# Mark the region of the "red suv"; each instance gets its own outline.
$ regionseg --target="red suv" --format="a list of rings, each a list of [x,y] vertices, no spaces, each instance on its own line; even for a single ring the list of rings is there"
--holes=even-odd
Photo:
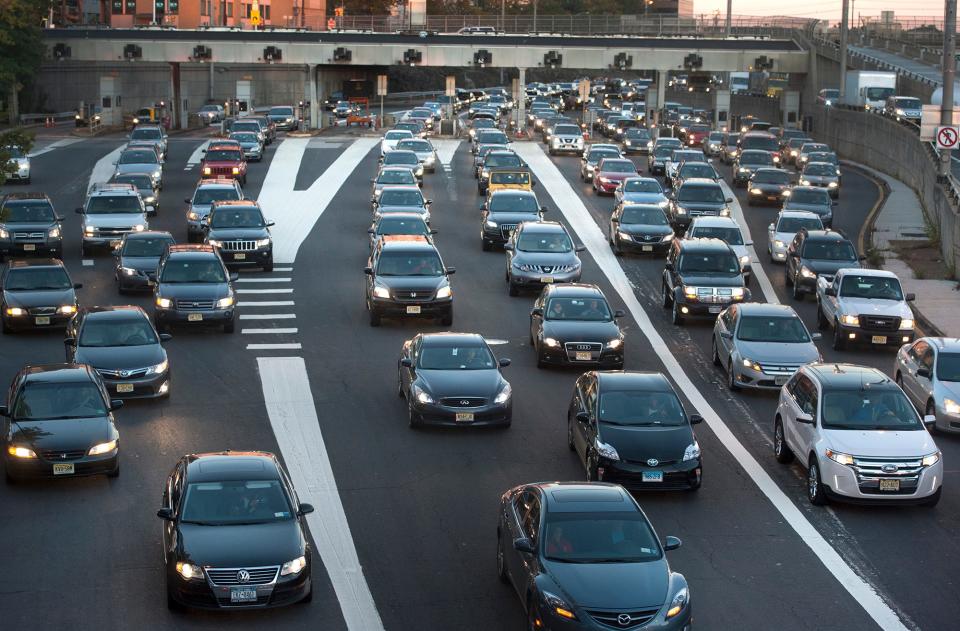
[[[201,173],[203,178],[214,178],[223,177],[237,179],[242,185],[246,184],[247,163],[242,149],[239,143],[235,141],[212,141],[204,152],[204,156],[201,162]]]
[[[694,124],[687,127],[685,133],[683,134],[684,140],[684,144],[688,146],[701,146],[708,136],[711,130],[707,125]]]

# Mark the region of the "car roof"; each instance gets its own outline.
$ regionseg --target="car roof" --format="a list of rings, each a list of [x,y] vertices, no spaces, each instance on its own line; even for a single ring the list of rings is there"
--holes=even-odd
[[[167,248],[168,256],[176,256],[180,257],[193,256],[200,258],[199,254],[206,256],[211,255],[218,256],[213,246],[206,244],[172,244]]]
[[[694,238],[690,239],[683,239],[679,241],[680,249],[686,251],[718,251],[720,250],[727,251],[731,250],[730,246],[723,240],[716,238]]]
[[[813,363],[802,367],[822,383],[840,389],[860,389],[871,386],[891,386],[896,384],[884,373],[878,369],[871,367],[846,363]]]
[[[171,232],[156,230],[145,230],[147,231],[135,232],[129,232],[124,235],[124,239],[128,241],[131,240],[137,240],[142,239],[163,237],[173,239]]]
[[[843,241],[849,241],[845,235],[839,231],[830,229],[820,230],[815,230],[801,229],[800,233],[805,231],[807,240],[828,241],[840,242]]]
[[[861,276],[868,277],[887,278],[899,280],[899,277],[891,271],[879,269],[857,268],[846,268],[837,271],[840,272],[854,274]]]
[[[804,186],[803,185],[790,187],[792,191],[818,191],[825,195],[829,195],[829,191],[825,188],[814,186]]]
[[[789,305],[755,302],[737,303],[737,308],[741,315],[751,315],[781,317],[797,317],[795,310]]]
[[[88,196],[139,196],[139,190],[133,184],[125,183],[102,183],[94,186],[88,194]]]
[[[428,346],[433,345],[444,346],[452,344],[465,344],[485,345],[486,341],[482,335],[475,333],[442,332],[436,333],[425,333],[421,335],[421,343]]]
[[[20,201],[27,201],[36,200],[51,201],[49,196],[45,193],[39,192],[10,192],[12,193],[7,193],[0,198],[0,203],[4,203]]]
[[[761,167],[754,170],[754,175],[759,174],[763,174],[782,173],[786,175],[790,175],[787,172],[780,168],[774,167]]]
[[[819,219],[820,215],[811,211],[797,210],[782,210],[779,212],[779,216],[785,218],[815,218]]]
[[[521,226],[524,232],[528,231],[541,233],[566,232],[566,228],[558,222],[554,221],[543,221],[539,222],[524,222]]]
[[[7,262],[7,268],[10,269],[32,267],[55,267],[67,269],[60,259],[52,258],[24,258],[22,259],[9,259]]]
[[[28,365],[21,369],[21,373],[25,376],[26,381],[31,382],[84,382],[93,380],[94,369],[87,364],[55,363],[51,364]]]
[[[204,179],[199,181],[196,188],[209,188],[222,187],[235,188],[239,185],[233,178],[213,178],[211,179]]]
[[[375,220],[378,224],[386,220],[417,220],[426,223],[422,214],[411,212],[392,212],[390,213],[383,214]]]
[[[804,170],[812,166],[825,167],[830,168],[834,168],[835,165],[829,162],[821,161],[811,161],[804,166]]]
[[[545,285],[548,294],[552,297],[560,296],[565,297],[604,298],[605,297],[601,289],[596,284],[580,283],[562,283],[558,284]]]
[[[186,478],[188,482],[211,482],[233,480],[280,480],[278,464],[275,456],[268,452],[251,451],[247,452],[226,452],[192,454],[185,456],[187,463]]]
[[[960,352],[960,338],[934,337],[925,337],[924,339],[937,348],[938,351]]]
[[[431,251],[439,254],[438,249],[425,238],[414,240],[390,240],[383,236],[381,248],[385,251]]]
[[[542,491],[546,512],[551,513],[626,512],[639,512],[637,505],[628,493],[620,485],[606,483],[568,482],[545,482],[537,485]]]
[[[719,182],[708,178],[688,178],[682,182],[681,187],[709,187],[716,188],[720,187]]]
[[[731,217],[709,216],[698,216],[693,218],[693,222],[699,227],[723,227],[734,228],[740,230],[739,224]]]
[[[600,389],[628,389],[641,391],[662,392],[675,392],[668,379],[661,372],[633,371],[595,371]]]
[[[254,208],[261,210],[258,202],[254,200],[243,199],[241,200],[214,200],[212,204],[212,209],[221,209],[226,207],[249,208]]]

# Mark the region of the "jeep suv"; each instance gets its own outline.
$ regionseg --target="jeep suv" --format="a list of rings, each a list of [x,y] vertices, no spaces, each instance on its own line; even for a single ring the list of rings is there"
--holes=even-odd
[[[12,193],[0,198],[0,260],[5,256],[39,254],[47,255],[56,258],[63,258],[62,218],[57,214],[49,197],[43,193]]]
[[[84,206],[76,209],[77,214],[82,215],[82,232],[81,252],[84,257],[95,247],[114,247],[126,233],[146,231],[149,227],[146,208],[138,189],[132,184],[97,184],[88,194]]]
[[[364,271],[367,277],[366,286],[366,302],[371,326],[378,327],[383,316],[422,316],[438,318],[443,326],[451,326],[453,319],[453,300],[449,277],[456,269],[445,267],[437,249],[425,236],[411,235],[383,236],[377,244]]]
[[[731,304],[750,300],[750,291],[746,289],[740,261],[731,246],[718,238],[673,240],[662,275],[661,294],[662,307],[672,309],[672,322],[677,325],[682,325],[687,317],[705,317],[714,318],[725,308]]]
[[[269,229],[275,222],[265,220],[260,206],[253,200],[214,202],[210,213],[206,219],[207,234],[206,242],[216,248],[224,262],[228,265],[261,267],[265,272],[273,272],[273,244]]]
[[[201,162],[201,173],[204,178],[231,178],[239,181],[241,185],[246,185],[247,162],[242,147],[238,141],[212,141],[204,151],[204,155]]]
[[[509,239],[511,234],[519,224],[528,221],[537,222],[542,220],[542,215],[547,209],[541,206],[535,194],[531,191],[509,190],[501,190],[492,193],[482,207],[481,214],[481,241],[483,251],[491,251],[495,245],[504,245]]]
[[[193,196],[184,200],[187,205],[187,228],[188,242],[201,242],[205,236],[203,221],[210,212],[213,203],[217,201],[231,201],[242,200],[244,196],[239,184],[233,179],[221,178],[206,180],[201,180],[198,184]]]
[[[188,323],[192,325],[211,324],[222,325],[224,333],[233,333],[235,325],[235,298],[232,284],[237,278],[237,274],[229,274],[223,262],[212,245],[170,245],[160,259],[154,293],[154,321],[159,332],[166,332],[172,323]]]

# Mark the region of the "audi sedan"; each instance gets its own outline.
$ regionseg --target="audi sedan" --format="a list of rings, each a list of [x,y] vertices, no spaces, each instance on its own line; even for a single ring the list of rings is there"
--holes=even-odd
[[[566,283],[545,286],[530,312],[530,341],[536,353],[538,367],[543,368],[549,365],[597,365],[614,369],[622,369],[624,364],[624,335],[616,320],[626,314],[621,310],[612,311],[603,293],[596,285]]]
[[[404,343],[398,363],[398,395],[406,400],[408,421],[411,429],[427,425],[467,426],[484,425],[510,426],[512,418],[512,387],[502,376],[500,369],[510,365],[510,359],[496,359],[486,340],[478,334],[452,333],[420,334]]]

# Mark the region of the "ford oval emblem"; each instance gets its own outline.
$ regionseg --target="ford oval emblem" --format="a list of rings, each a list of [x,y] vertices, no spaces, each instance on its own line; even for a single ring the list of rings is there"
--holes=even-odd
[[[654,458],[651,458],[646,461],[647,465],[653,467],[653,466],[657,466],[659,464],[659,460]]]
[[[881,468],[881,470],[885,473],[894,473],[897,471],[898,467],[894,464],[884,464]]]
[[[237,573],[236,577],[238,582],[242,584],[248,583],[250,579],[250,575],[248,571],[244,569],[240,569]]]

